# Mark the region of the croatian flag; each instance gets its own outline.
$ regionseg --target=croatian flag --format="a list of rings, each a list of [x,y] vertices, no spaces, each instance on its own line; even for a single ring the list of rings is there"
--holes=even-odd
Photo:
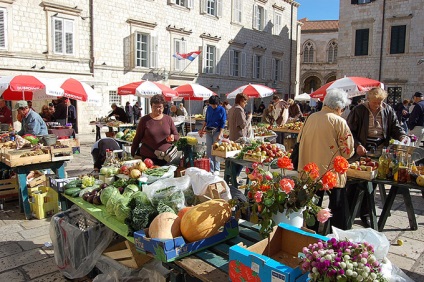
[[[195,60],[201,52],[202,51],[194,51],[192,52],[191,52],[184,54],[177,53],[172,56],[176,58],[179,60],[187,59],[191,61]]]

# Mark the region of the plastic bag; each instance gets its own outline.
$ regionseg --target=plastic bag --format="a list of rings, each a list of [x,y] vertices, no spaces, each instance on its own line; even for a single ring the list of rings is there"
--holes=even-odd
[[[185,200],[184,191],[190,187],[190,177],[186,176],[175,178],[161,179],[149,185],[143,186],[143,190],[147,195],[147,196],[155,208],[160,200],[161,200],[175,211],[177,211],[185,207]]]
[[[382,268],[381,272],[385,278],[392,282],[413,282],[413,280],[406,275],[401,269],[391,263],[386,257],[388,253],[390,247],[390,243],[384,234],[380,232],[374,230],[370,228],[364,229],[358,229],[342,230],[335,227],[332,227],[333,234],[326,235],[328,236],[326,237],[335,238],[338,240],[348,239],[354,242],[367,242],[373,245],[375,253],[374,254],[378,261],[383,263],[381,264]]]
[[[163,175],[160,177],[149,175],[145,173],[142,174],[143,179],[145,176],[147,179],[147,181],[146,182],[150,184],[160,179],[173,178],[174,176],[174,172],[176,171],[177,167],[172,165],[170,166],[162,166],[162,168],[169,168],[167,172]]]
[[[196,196],[204,195],[209,185],[215,183],[222,182],[225,186],[225,192],[221,194],[221,199],[228,200],[232,199],[229,187],[223,178],[214,175],[202,169],[194,167],[186,168],[185,175],[190,177],[191,181],[192,188]]]
[[[88,274],[93,268],[101,255],[113,239],[114,232],[102,224],[90,215],[77,207],[75,206],[63,212],[54,215],[51,220],[49,231],[54,249],[55,262],[62,274],[70,279],[81,278]]]

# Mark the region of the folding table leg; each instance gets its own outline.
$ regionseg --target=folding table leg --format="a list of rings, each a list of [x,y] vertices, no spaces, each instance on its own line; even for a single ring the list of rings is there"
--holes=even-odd
[[[372,182],[368,182],[367,185],[366,193],[366,197],[368,197],[368,206],[369,214],[370,218],[371,228],[375,230],[378,230],[378,226],[377,222],[375,204],[375,188]]]
[[[415,214],[409,189],[407,188],[401,188],[401,193],[402,193],[408,216],[410,227],[411,230],[416,230],[419,228],[418,227]]]
[[[390,210],[393,204],[395,198],[398,193],[398,187],[396,186],[392,186],[390,190],[386,200],[384,204],[383,209],[378,222],[378,231],[382,232],[384,228],[385,224],[390,213]]]

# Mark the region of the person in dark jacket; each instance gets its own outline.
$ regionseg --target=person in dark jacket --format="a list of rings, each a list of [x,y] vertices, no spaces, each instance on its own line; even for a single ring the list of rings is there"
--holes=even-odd
[[[395,139],[401,141],[407,137],[397,118],[396,113],[392,107],[383,102],[387,97],[387,92],[380,88],[373,88],[367,92],[367,101],[353,108],[348,117],[347,122],[354,138],[354,142],[355,154],[353,158],[358,158],[367,155],[368,151],[375,150],[377,156],[381,152],[382,148],[389,145],[390,139]],[[360,217],[365,227],[369,227],[370,223],[368,217],[368,200],[364,196],[361,207]],[[347,185],[348,199],[352,199],[357,186],[351,185]],[[363,182],[357,185],[362,186],[367,185],[367,182]],[[356,203],[351,203],[352,206]]]
[[[129,123],[133,123],[133,106],[129,103],[131,102],[126,102],[125,110],[127,117],[127,119]]]
[[[413,97],[413,98],[415,105],[409,117],[408,123],[408,127],[410,131],[410,133],[416,136],[417,138],[416,147],[419,147],[421,145],[421,141],[424,136],[424,95],[420,92],[416,92]]]
[[[117,120],[126,123],[128,123],[128,121],[126,113],[124,109],[120,107],[117,106],[116,103],[113,103],[111,106],[112,110],[113,110],[108,116],[108,117],[115,116]]]
[[[68,110],[66,102],[66,98],[60,98],[58,102],[54,109],[53,117],[56,122],[60,123],[60,125],[65,126],[67,117]]]
[[[395,105],[394,109],[396,112],[396,114],[401,125],[405,132],[407,133],[408,131],[407,121],[409,116],[409,109],[408,104],[409,106],[409,101],[407,100],[403,100],[403,102],[400,102]]]
[[[119,145],[114,139],[110,138],[106,137],[108,138],[103,138],[97,141],[92,147],[91,154],[93,158],[94,164],[94,169],[96,170],[100,170],[104,163],[106,159],[106,151],[109,150],[113,151],[114,150],[119,150],[121,149]]]

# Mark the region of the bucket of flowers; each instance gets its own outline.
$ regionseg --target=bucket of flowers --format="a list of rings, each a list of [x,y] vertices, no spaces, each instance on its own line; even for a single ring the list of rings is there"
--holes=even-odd
[[[242,209],[247,207],[251,208],[251,212],[250,221],[259,224],[260,228],[259,232],[263,238],[268,237],[276,223],[273,218],[276,214],[285,212],[287,216],[295,212],[302,212],[304,221],[310,226],[315,224],[316,219],[322,223],[326,221],[332,216],[329,209],[324,209],[317,205],[319,199],[315,193],[320,190],[330,190],[337,185],[337,174],[342,174],[346,172],[348,168],[348,161],[344,158],[340,156],[333,157],[332,164],[323,174],[320,174],[318,166],[314,163],[309,163],[303,167],[297,176],[286,176],[286,170],[293,170],[293,166],[292,162],[288,156],[283,156],[276,161],[281,172],[265,170],[261,164],[255,163],[252,165],[253,171],[247,171],[250,184],[246,186],[248,199],[249,201]]]
[[[339,240],[333,238],[326,242],[320,240],[316,243],[310,245],[302,250],[304,257],[301,264],[301,270],[309,272],[309,278],[313,281],[324,281],[322,282],[343,281],[347,282],[354,281],[387,281],[381,272],[381,266],[375,255],[373,246],[366,242],[359,243],[355,243],[348,240]]]

